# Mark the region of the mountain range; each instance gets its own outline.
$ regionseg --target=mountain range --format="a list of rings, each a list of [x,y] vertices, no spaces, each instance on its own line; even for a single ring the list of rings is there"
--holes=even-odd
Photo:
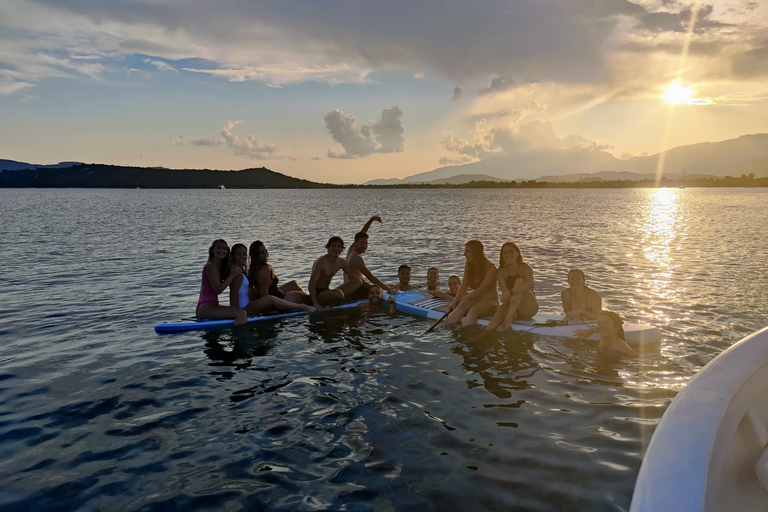
[[[638,156],[625,160],[619,159],[607,152],[585,149],[520,151],[514,154],[492,157],[476,162],[455,166],[446,166],[400,179],[379,179],[366,182],[365,185],[379,185],[436,183],[460,176],[466,181],[449,181],[453,183],[463,183],[474,180],[513,181],[530,180],[560,182],[588,181],[597,179],[606,180],[639,180],[655,178],[660,159],[664,158],[663,176],[677,179],[703,177],[739,176],[753,174],[757,177],[768,177],[768,134],[753,134],[719,142],[706,142],[678,147],[650,156]]]

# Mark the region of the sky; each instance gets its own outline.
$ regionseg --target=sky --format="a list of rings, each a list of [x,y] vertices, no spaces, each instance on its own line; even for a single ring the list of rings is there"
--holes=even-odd
[[[651,154],[682,145],[768,132],[768,0],[720,0],[704,3],[661,0],[613,0],[383,1],[109,0],[0,0],[0,158],[42,164],[70,161],[147,167],[233,169],[264,167],[299,178],[332,183],[359,183],[378,178],[400,178],[440,168],[533,149],[606,151],[619,158]]]

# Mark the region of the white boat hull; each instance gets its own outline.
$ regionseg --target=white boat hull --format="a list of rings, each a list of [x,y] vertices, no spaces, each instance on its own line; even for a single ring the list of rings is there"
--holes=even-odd
[[[667,409],[653,435],[639,472],[631,505],[630,512],[691,511],[767,511],[768,505],[768,327],[745,338],[726,350],[706,365],[676,397]]]

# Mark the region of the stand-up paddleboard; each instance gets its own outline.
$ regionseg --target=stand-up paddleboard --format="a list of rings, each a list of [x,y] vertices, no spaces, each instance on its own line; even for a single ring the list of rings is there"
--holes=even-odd
[[[206,320],[192,319],[192,320],[176,322],[165,322],[155,325],[155,331],[160,334],[175,333],[197,330],[212,330],[220,328],[234,326],[234,319]],[[247,323],[261,322],[310,314],[304,311],[297,310],[279,314],[248,317]],[[369,302],[366,300],[341,304],[332,308],[339,309],[354,307],[360,304]]]
[[[514,321],[510,327],[510,330],[528,332],[538,335],[569,338],[577,338],[576,331],[594,326],[596,321],[580,322],[567,320],[564,315],[557,316],[538,314],[533,319]],[[451,303],[450,299],[441,299],[430,297],[415,291],[407,291],[394,295],[398,311],[435,320],[439,319],[448,309]],[[627,343],[636,346],[658,344],[661,340],[661,330],[649,325],[629,323],[625,322],[622,326],[625,332]],[[490,322],[490,318],[479,318],[478,325],[486,326]],[[584,339],[599,341],[599,337],[596,333]]]

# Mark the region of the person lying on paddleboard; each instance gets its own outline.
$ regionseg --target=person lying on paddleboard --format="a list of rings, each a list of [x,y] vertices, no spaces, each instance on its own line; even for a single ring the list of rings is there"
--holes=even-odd
[[[377,216],[373,216],[367,222],[360,231],[355,236],[354,242],[350,247],[347,253],[346,260],[350,267],[355,277],[351,277],[345,273],[344,278],[346,282],[356,277],[362,281],[362,285],[350,298],[354,300],[359,300],[367,298],[369,289],[372,285],[376,285],[391,294],[396,292],[380,280],[369,270],[362,255],[366,252],[368,248],[369,236],[367,232],[374,220],[382,223],[381,217]],[[365,281],[362,277],[367,277],[372,284]]]
[[[248,253],[244,244],[235,244],[231,251],[231,259],[232,269],[236,268],[240,269],[240,273],[234,277],[230,285],[230,306],[236,308],[241,308],[245,310],[248,316],[254,316],[275,309],[287,311],[298,309],[308,312],[314,311],[313,307],[303,304],[298,304],[291,302],[270,294],[263,295],[255,300],[250,300],[249,293],[249,279],[244,273],[248,257]],[[302,298],[307,295],[303,294]]]
[[[531,318],[539,311],[539,305],[533,290],[535,284],[533,270],[528,264],[524,263],[520,250],[515,243],[507,242],[501,246],[499,261],[499,268],[497,272],[497,281],[502,292],[501,299],[501,305],[496,311],[486,330],[495,330],[502,331],[508,329],[513,320]]]
[[[585,283],[585,275],[583,271],[579,269],[571,269],[568,274],[568,278],[569,288],[564,289],[561,293],[561,297],[564,313],[569,319],[582,321],[589,320],[596,320],[602,309],[602,301],[598,292],[587,287]]]
[[[402,264],[398,269],[398,273],[397,273],[399,282],[393,287],[398,291],[408,291],[418,288],[410,284],[412,271],[410,266],[406,264]]]
[[[585,329],[580,329],[575,331],[578,338],[585,338],[596,332],[600,335],[600,342],[597,348],[599,352],[616,357],[620,356],[639,357],[639,354],[627,344],[625,334],[622,326],[624,322],[617,313],[609,311],[602,311],[598,317],[596,327]]]
[[[202,280],[196,315],[198,319],[234,319],[234,325],[245,324],[248,315],[245,310],[238,307],[219,305],[218,295],[224,292],[230,285],[235,278],[242,274],[242,268],[231,268],[229,257],[229,248],[225,240],[219,239],[213,242],[209,249],[209,258],[202,271]]]
[[[328,252],[314,262],[309,283],[309,300],[316,311],[320,311],[323,306],[340,304],[362,286],[362,280],[354,275],[352,270],[345,260],[339,257],[344,247],[343,240],[337,236],[333,236],[326,245]],[[335,289],[330,289],[331,281],[339,270],[343,270],[351,278]]]
[[[439,277],[440,279],[439,270],[435,267],[430,267],[427,272],[427,280],[424,286],[428,292],[433,292],[438,290],[441,283],[440,284]]]
[[[356,307],[370,311],[375,311],[385,309],[385,303],[383,299],[383,291],[378,285],[373,285],[369,289],[367,298],[369,303],[361,303]],[[396,300],[391,294],[387,301],[388,305],[388,311],[390,315],[396,314]]]
[[[441,298],[454,299],[460,288],[462,283],[461,279],[456,275],[451,275],[448,279],[449,292],[445,292],[438,290],[432,292],[432,296],[436,298]]]
[[[479,317],[490,315],[499,304],[498,293],[496,289],[496,266],[485,256],[483,244],[476,240],[469,240],[464,247],[464,255],[466,259],[463,281],[451,306],[451,313],[447,316],[446,325],[458,323],[466,314],[466,318],[462,322],[463,326],[474,325]],[[471,293],[465,294],[468,289],[473,289]]]
[[[252,301],[268,295],[272,295],[292,303],[299,303],[304,302],[308,295],[297,281],[293,280],[278,287],[279,280],[275,273],[274,268],[268,263],[269,259],[269,254],[263,242],[256,240],[249,247],[250,263],[248,270],[248,278],[250,282],[249,297]]]

